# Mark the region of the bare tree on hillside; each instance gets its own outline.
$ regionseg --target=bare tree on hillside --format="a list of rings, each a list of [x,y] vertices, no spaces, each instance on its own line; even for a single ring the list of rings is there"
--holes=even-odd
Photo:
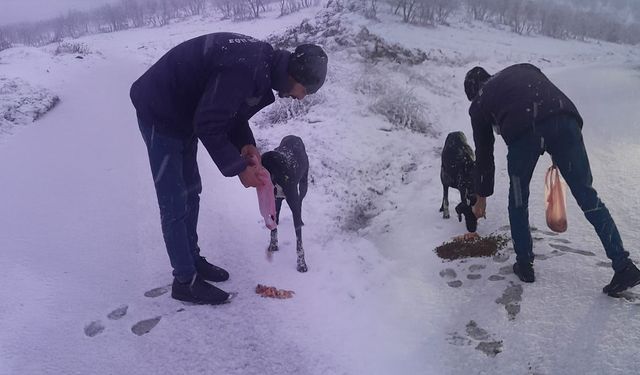
[[[394,14],[401,14],[403,18],[403,22],[408,23],[414,21],[415,13],[420,4],[419,5],[419,0],[393,0]]]
[[[472,15],[475,20],[480,21],[484,21],[488,18],[489,14],[490,0],[466,0],[467,11]]]
[[[231,19],[233,16],[233,4],[232,0],[215,0],[215,4],[218,9],[221,13],[223,17],[223,19]]]
[[[200,15],[204,13],[206,6],[206,0],[188,0],[186,5],[189,10],[190,15]]]
[[[113,32],[121,30],[127,28],[126,17],[122,7],[117,5],[106,4],[99,8],[96,13],[102,22],[105,28],[104,30],[108,32]]]
[[[436,23],[445,24],[447,20],[454,11],[460,7],[460,0],[433,0],[435,19]]]
[[[122,0],[120,2],[124,15],[130,22],[133,27],[140,27],[145,24],[144,9],[143,5],[141,4],[139,0]]]
[[[252,18],[259,18],[260,16],[260,12],[263,8],[264,10],[264,5],[263,0],[245,0],[249,10]]]
[[[9,41],[8,32],[2,29],[0,29],[0,51],[7,49],[12,47],[11,41],[10,43]]]

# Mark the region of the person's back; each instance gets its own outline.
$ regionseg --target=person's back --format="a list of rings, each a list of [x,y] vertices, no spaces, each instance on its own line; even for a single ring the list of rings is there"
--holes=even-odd
[[[610,283],[603,288],[603,292],[613,296],[640,283],[640,271],[630,259],[613,219],[592,185],[593,180],[587,154],[582,135],[582,120],[574,104],[537,68],[530,64],[518,64],[507,68],[492,76],[481,67],[474,67],[465,76],[464,87],[467,98],[472,102],[469,110],[476,148],[475,186],[478,197],[472,211],[476,217],[484,217],[486,209],[486,197],[493,195],[495,169],[494,158],[494,138],[492,126],[500,133],[507,144],[507,170],[510,182],[508,211],[513,245],[516,255],[513,271],[523,282],[535,282],[533,243],[529,227],[529,186],[538,158],[547,151],[569,186],[576,201],[600,238],[606,254],[611,261],[614,275]]]
[[[211,86],[215,87],[220,74],[224,73],[227,82],[236,79],[238,83],[246,81],[246,77],[254,79],[257,84],[253,87],[256,91],[247,94],[271,94],[270,77],[270,65],[273,48],[267,43],[243,35],[231,33],[212,33],[186,41],[171,49],[142,75],[131,87],[130,95],[139,117],[148,123],[152,123],[162,131],[170,134],[185,135],[194,133],[194,117],[205,91]],[[234,90],[227,85],[219,85],[218,90]],[[239,91],[247,88],[238,85]]]
[[[562,114],[573,115],[582,125],[582,119],[576,107],[570,99],[557,87],[536,67],[530,64],[525,63],[510,66],[497,73],[487,80],[471,105],[470,112],[471,117],[481,117],[494,124],[494,130],[502,136],[507,144],[511,143],[523,134],[534,127],[536,123],[540,123],[551,117]]]

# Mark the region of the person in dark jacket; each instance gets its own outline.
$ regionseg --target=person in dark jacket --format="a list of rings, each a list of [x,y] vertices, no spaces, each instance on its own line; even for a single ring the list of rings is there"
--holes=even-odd
[[[592,177],[587,154],[581,132],[583,121],[574,103],[536,67],[530,64],[518,64],[506,68],[492,76],[480,67],[473,68],[465,76],[464,86],[467,97],[471,102],[469,110],[476,149],[476,166],[474,183],[478,198],[472,210],[478,218],[485,216],[486,198],[493,194],[494,184],[494,131],[502,136],[508,148],[507,160],[510,183],[508,208],[512,239],[517,258],[513,268],[516,275],[524,282],[534,282],[532,240],[529,227],[528,210],[529,184],[538,159],[545,151],[549,153],[565,179],[576,201],[597,233],[614,270],[613,279],[602,291],[613,296],[640,283],[640,272],[629,258],[629,253],[625,250],[618,230],[609,212],[592,185]]]
[[[248,36],[232,33],[213,33],[188,40],[171,49],[143,74],[131,87],[130,96],[136,111],[140,130],[147,148],[160,211],[163,236],[173,270],[172,298],[196,303],[215,304],[227,302],[230,298],[229,294],[205,281],[223,282],[230,277],[227,271],[208,262],[200,254],[196,229],[199,209],[199,195],[202,189],[196,158],[198,140],[202,143],[221,173],[227,177],[238,176],[245,187],[257,187],[260,183],[256,174],[261,161],[248,120],[261,109],[275,101],[273,90],[277,91],[279,96],[300,99],[319,90],[325,81],[328,59],[321,47],[310,44],[299,45],[293,53],[283,50],[274,50],[271,45]]]

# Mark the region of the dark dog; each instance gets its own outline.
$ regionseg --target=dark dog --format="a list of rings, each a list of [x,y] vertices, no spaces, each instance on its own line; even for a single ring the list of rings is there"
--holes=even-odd
[[[459,190],[461,198],[461,202],[455,208],[460,223],[464,214],[467,230],[472,233],[477,230],[477,219],[473,213],[472,208],[476,201],[475,193],[473,195],[473,172],[475,164],[474,155],[473,151],[469,145],[463,132],[450,132],[447,137],[442,153],[441,180],[443,187],[443,199],[440,211],[445,219],[449,218],[448,188],[451,187]]]
[[[297,242],[297,271],[302,272],[307,272],[307,266],[305,261],[301,230],[303,223],[301,216],[302,201],[307,193],[309,162],[302,139],[296,136],[288,135],[283,138],[279,146],[273,151],[266,152],[262,156],[262,164],[269,171],[274,187],[274,192],[276,200],[276,223],[279,223],[279,218],[282,202],[285,198],[292,212]],[[277,228],[271,231],[271,239],[268,252],[278,251]]]

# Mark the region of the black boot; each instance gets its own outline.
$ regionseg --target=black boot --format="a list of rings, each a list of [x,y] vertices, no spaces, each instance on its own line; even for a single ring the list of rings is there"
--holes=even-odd
[[[207,304],[214,305],[226,303],[230,301],[230,294],[208,283],[196,274],[193,278],[191,282],[183,283],[174,278],[171,295],[173,299],[198,304]]]
[[[195,258],[195,265],[197,272],[202,279],[210,281],[217,282],[225,281],[229,279],[229,273],[222,268],[216,266],[207,262],[205,258],[201,256],[197,255]]]
[[[611,296],[615,297],[621,292],[627,289],[635,286],[640,284],[640,270],[631,262],[624,268],[620,271],[616,271],[610,283],[603,288],[603,292]]]
[[[522,281],[528,283],[533,283],[535,280],[535,275],[532,263],[528,263],[523,265],[516,262],[513,266],[513,271],[518,277]]]

